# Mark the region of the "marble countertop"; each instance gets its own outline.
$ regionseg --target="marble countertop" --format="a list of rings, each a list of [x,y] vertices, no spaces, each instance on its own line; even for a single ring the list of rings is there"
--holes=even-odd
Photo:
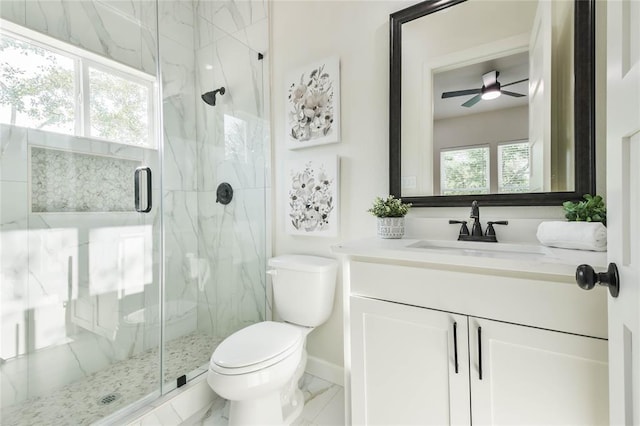
[[[607,253],[553,248],[535,244],[487,243],[430,240],[413,238],[393,239],[369,238],[336,244],[331,247],[333,253],[344,256],[386,260],[392,263],[408,262],[429,265],[446,265],[467,268],[509,272],[562,276],[574,280],[576,267],[581,264],[589,264],[598,272],[607,268]]]

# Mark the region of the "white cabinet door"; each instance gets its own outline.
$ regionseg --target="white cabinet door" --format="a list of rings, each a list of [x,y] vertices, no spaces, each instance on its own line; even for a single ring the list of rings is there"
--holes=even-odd
[[[608,425],[608,380],[607,341],[599,339],[474,318],[469,318],[472,416],[474,425]]]
[[[469,386],[467,324],[467,317],[428,309],[352,296],[350,300],[351,306],[351,365],[352,419],[354,425],[430,425],[469,424]]]

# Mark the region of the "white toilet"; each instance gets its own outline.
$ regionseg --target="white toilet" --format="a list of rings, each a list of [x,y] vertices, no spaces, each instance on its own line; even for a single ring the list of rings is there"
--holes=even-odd
[[[272,276],[274,304],[278,313],[284,322],[266,321],[252,325],[238,331],[227,338],[217,347],[211,357],[207,378],[208,383],[217,394],[230,401],[229,425],[289,425],[301,412],[305,401],[297,385],[306,365],[306,352],[304,348],[306,337],[315,327],[325,322],[331,313],[334,298],[337,268],[336,260],[316,256],[298,255],[282,255],[268,260],[270,268],[267,272]]]

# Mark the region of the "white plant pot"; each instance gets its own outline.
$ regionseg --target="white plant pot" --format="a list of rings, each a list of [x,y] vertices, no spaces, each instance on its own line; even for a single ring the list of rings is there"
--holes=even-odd
[[[384,218],[378,218],[378,223],[377,227],[378,231],[378,237],[386,239],[398,239],[403,237],[405,228],[405,217],[386,217]]]

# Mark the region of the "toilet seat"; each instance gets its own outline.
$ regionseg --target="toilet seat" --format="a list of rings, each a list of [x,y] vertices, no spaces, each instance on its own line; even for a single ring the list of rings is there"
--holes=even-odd
[[[213,352],[209,366],[211,370],[224,375],[237,375],[251,373],[271,366],[293,354],[300,351],[304,343],[305,336],[298,327],[284,323],[269,321],[264,321],[247,327],[238,331],[225,339]]]

